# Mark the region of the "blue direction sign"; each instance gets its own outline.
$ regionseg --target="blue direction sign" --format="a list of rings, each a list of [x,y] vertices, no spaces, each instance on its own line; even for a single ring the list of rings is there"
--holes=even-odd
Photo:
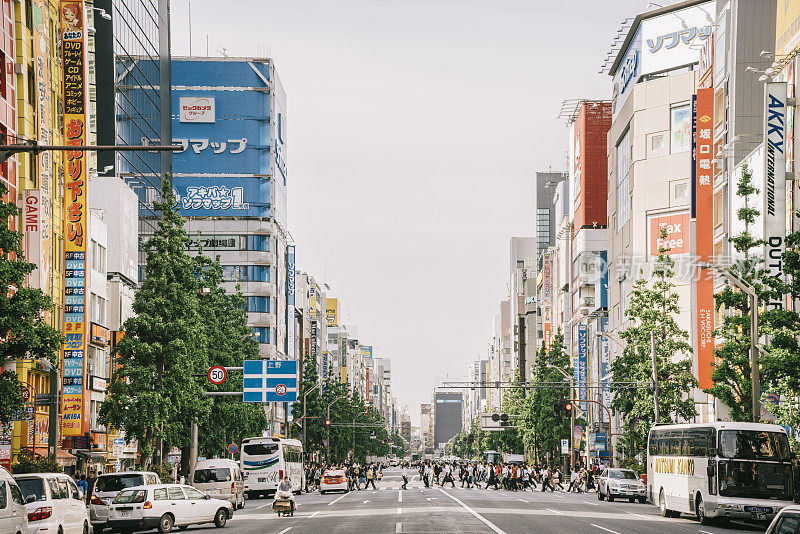
[[[293,360],[244,360],[243,365],[243,401],[263,403],[268,402],[295,402],[297,398],[297,362]]]

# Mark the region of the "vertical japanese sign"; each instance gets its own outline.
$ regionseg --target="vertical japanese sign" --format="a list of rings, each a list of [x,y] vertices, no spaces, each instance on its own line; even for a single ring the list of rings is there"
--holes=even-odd
[[[36,189],[25,189],[23,195],[23,217],[24,239],[26,256],[26,260],[38,266],[29,274],[29,283],[31,287],[40,289],[47,294],[43,285],[44,281],[44,273],[41,267],[42,263],[42,216],[41,197],[40,190]]]
[[[699,262],[713,262],[713,180],[714,170],[713,137],[714,88],[700,88],[694,100],[693,137],[693,160],[694,158],[691,217],[695,220],[695,253]],[[714,321],[713,278],[712,271],[697,267],[695,278],[696,312],[695,321],[695,347],[697,376],[701,390],[713,387],[712,376],[714,360],[714,341],[713,337]]]
[[[289,359],[296,359],[295,348],[295,256],[295,246],[289,245],[287,249],[287,315],[286,319],[287,323],[287,335],[286,352]]]
[[[611,368],[611,361],[609,341],[607,336],[600,336],[600,367],[599,378],[602,383],[601,396],[601,401],[603,405],[609,408],[611,407],[612,397],[611,388],[609,383]],[[608,318],[603,318],[600,322],[600,332],[608,332]],[[599,410],[601,421],[605,414],[604,410]]]
[[[35,60],[36,87],[37,93],[37,111],[36,116],[38,143],[45,145],[53,145],[53,129],[51,67],[49,59],[51,47],[51,30],[50,9],[49,4],[41,0],[36,0],[33,17],[34,26],[33,37],[33,48]],[[52,288],[52,245],[51,241],[53,222],[53,152],[44,151],[38,157],[41,232],[39,270],[40,287],[46,295],[51,295]]]
[[[87,175],[85,151],[64,151],[65,182],[64,203],[65,276],[64,285],[64,332],[66,339],[62,354],[62,436],[80,436],[88,431],[88,418],[84,418],[84,358],[86,350],[86,333],[87,315],[85,293],[87,236]],[[82,0],[74,1],[62,1],[59,8],[61,33],[64,101],[64,139],[66,145],[75,146],[85,145],[87,138],[85,64],[84,4]]]
[[[588,387],[587,388],[588,374],[588,326],[584,324],[579,324],[578,329],[578,397],[581,409],[585,412],[587,411]]]
[[[785,144],[787,84],[783,82],[770,82],[765,84],[764,135],[765,144],[763,200],[764,250],[765,262],[771,276],[783,280],[784,274],[782,255],[785,249],[786,219],[786,142]],[[770,298],[767,303],[768,309],[783,309],[783,299]]]

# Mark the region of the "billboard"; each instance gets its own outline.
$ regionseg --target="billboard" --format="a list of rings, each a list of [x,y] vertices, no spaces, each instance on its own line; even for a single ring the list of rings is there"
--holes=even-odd
[[[38,267],[32,271],[28,277],[28,282],[32,288],[45,289],[43,284],[47,282],[42,267],[42,239],[43,235],[42,228],[42,211],[40,190],[36,189],[26,189],[23,193],[23,210],[22,214],[23,220],[25,259],[29,262],[34,264]]]
[[[587,412],[588,386],[588,326],[585,324],[579,324],[578,327],[578,391],[578,397],[581,410]]]
[[[699,59],[698,49],[711,37],[716,9],[713,1],[669,12],[658,16],[642,19],[624,54],[620,55],[610,73],[613,77],[612,98],[612,115],[616,116],[632,92],[637,81],[641,76],[687,65],[698,63]]]
[[[174,176],[173,181],[173,191],[176,197],[176,204],[184,216],[270,217],[270,183],[268,178],[252,176],[245,176],[230,178],[219,175],[206,174],[201,176]],[[151,209],[154,201],[159,198],[156,188],[136,188],[141,203]]]
[[[695,254],[700,262],[713,262],[713,177],[714,173],[713,136],[714,88],[700,88],[693,100],[693,159],[692,202],[691,215],[694,220]],[[695,308],[694,343],[697,375],[700,389],[706,389],[713,386],[712,378],[714,359],[714,341],[713,337],[714,321],[713,276],[710,271],[697,267],[694,279]]]
[[[272,129],[271,172],[273,177],[274,189],[273,195],[274,201],[274,214],[275,220],[279,227],[285,231],[287,230],[287,160],[288,153],[287,140],[287,119],[286,94],[280,80],[273,70],[272,104],[271,123]]]
[[[334,298],[326,298],[326,322],[328,327],[333,327],[338,326],[338,299]]]
[[[289,245],[287,248],[287,282],[286,286],[287,296],[287,341],[286,354],[291,359],[296,358],[295,347],[295,255],[295,246]]]
[[[442,446],[462,430],[462,425],[463,399],[461,393],[453,392],[436,392],[434,396],[435,397],[434,414],[434,446],[437,448]]]
[[[775,51],[777,55],[789,55],[800,43],[800,0],[780,0],[777,7],[776,26]]]
[[[191,96],[189,97],[179,97],[179,122],[190,122],[215,123],[215,97],[197,97]]]
[[[764,250],[765,266],[769,271],[770,276],[783,280],[784,274],[782,255],[785,250],[786,220],[786,139],[785,134],[787,103],[787,84],[783,82],[767,82],[765,87],[764,130],[765,150],[764,165],[763,204],[762,208],[764,232]],[[783,309],[783,299],[769,297],[766,306],[773,309]]]
[[[88,205],[87,200],[88,178],[86,152],[78,151],[64,151],[63,155],[64,161],[64,261],[65,270],[64,291],[64,330],[65,340],[62,353],[62,397],[61,402],[62,424],[62,436],[81,436],[89,430],[88,419],[84,417],[84,357],[87,347],[86,338],[87,310],[85,298],[86,276],[86,254],[88,242],[87,213]],[[63,128],[64,144],[75,146],[86,145],[88,130],[86,107],[87,96],[85,74],[86,42],[84,0],[61,1],[59,8],[62,48],[64,103],[64,115]]]
[[[651,256],[658,256],[660,248],[668,249],[668,255],[676,255],[690,252],[691,244],[690,238],[691,234],[690,229],[690,216],[688,211],[681,211],[664,214],[652,215],[648,216],[648,251]],[[662,229],[666,231],[666,238],[662,239],[661,234]]]

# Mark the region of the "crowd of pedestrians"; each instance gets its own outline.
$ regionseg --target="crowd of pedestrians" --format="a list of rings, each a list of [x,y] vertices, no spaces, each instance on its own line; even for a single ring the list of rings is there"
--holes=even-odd
[[[428,460],[419,463],[417,470],[420,478],[425,486],[455,487],[457,480],[462,488],[501,489],[512,491],[564,491],[581,493],[594,490],[596,479],[602,467],[595,465],[588,469],[586,467],[574,468],[566,478],[559,467],[545,464],[499,463],[472,461],[459,461],[445,462]],[[403,466],[404,481],[407,479]]]
[[[424,460],[412,466],[406,462],[400,465],[402,481],[401,488],[406,490],[413,469],[426,487],[456,487],[456,482],[463,488],[489,489],[515,491],[558,491],[582,493],[596,490],[596,479],[604,466],[600,465],[574,467],[566,476],[559,467],[546,464],[498,463],[475,461],[450,461]],[[329,469],[344,470],[348,483],[348,490],[377,489],[375,483],[383,477],[384,463],[376,462],[329,465],[315,463],[307,464],[305,468],[306,492],[317,490],[324,472]]]

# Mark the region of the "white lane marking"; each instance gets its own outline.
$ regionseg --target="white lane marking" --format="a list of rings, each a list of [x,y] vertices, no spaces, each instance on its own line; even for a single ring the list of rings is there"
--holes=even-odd
[[[398,515],[402,514],[402,508],[398,507],[397,509],[397,513]]]
[[[401,503],[402,503],[403,499],[402,498],[402,490],[399,490],[398,493],[398,502]]]
[[[707,531],[702,530],[698,530],[698,532],[705,534],[714,534],[714,533]]]
[[[507,534],[495,525],[490,521],[486,519],[464,503],[460,500],[454,496],[446,492],[440,488],[441,492],[456,502],[475,517],[482,522],[497,534]]]
[[[588,501],[582,501],[586,504],[587,504],[595,506],[599,506],[599,504],[597,503],[592,502]]]
[[[313,518],[314,517],[318,514],[319,514],[319,511],[316,511],[310,515],[309,518]]]
[[[287,528],[279,532],[278,534],[284,534],[293,528],[294,527],[287,527]]]
[[[645,516],[640,514],[629,512],[625,512],[630,515],[631,515],[645,519],[651,519],[651,517]],[[714,534],[712,533],[706,533],[709,534]]]
[[[617,532],[601,526],[595,524],[591,524],[591,526],[592,526],[610,533],[615,534],[621,534]]]
[[[518,498],[517,500],[524,503],[529,503],[529,501],[522,499]]]
[[[328,503],[328,506],[330,506],[334,504],[343,498],[347,495],[347,492],[336,499]]]
[[[547,510],[558,515],[564,515],[560,512],[552,509],[547,508],[545,509]]]
[[[402,523],[398,522],[397,524],[396,522],[396,528],[395,532],[398,533],[402,533]]]

